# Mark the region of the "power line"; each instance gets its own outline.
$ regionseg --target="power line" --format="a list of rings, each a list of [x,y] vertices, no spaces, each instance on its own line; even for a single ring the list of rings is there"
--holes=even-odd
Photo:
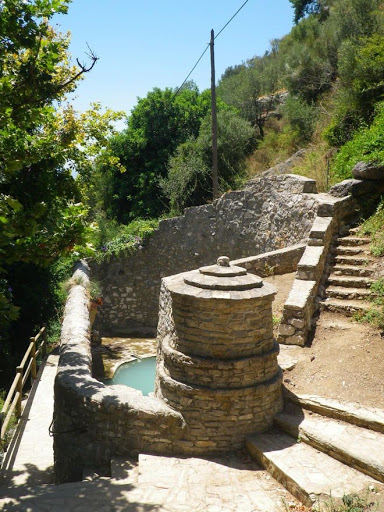
[[[207,51],[210,45],[210,43],[209,42],[201,55],[181,85],[177,90],[173,97],[173,98],[177,96],[177,95],[180,91],[199,63]],[[246,0],[241,6],[235,13],[222,28],[214,38],[215,41],[219,36],[232,21],[248,2],[250,0]]]
[[[192,69],[183,82],[174,95],[174,98],[179,93],[183,86],[187,81],[205,54],[208,49],[210,45],[210,43],[208,43],[205,49],[195,64]]]
[[[248,2],[250,0],[246,0],[243,4],[230,19],[223,27],[215,37],[215,41],[224,30],[231,22],[237,15]]]

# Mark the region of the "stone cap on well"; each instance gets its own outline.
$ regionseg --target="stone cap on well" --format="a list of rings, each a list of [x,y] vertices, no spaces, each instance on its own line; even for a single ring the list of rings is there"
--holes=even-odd
[[[264,285],[262,279],[258,276],[252,274],[248,274],[245,268],[230,265],[229,257],[222,256],[217,259],[217,264],[200,268],[197,272],[184,278],[184,282],[189,285],[197,287],[202,289],[236,291],[250,290],[256,288],[260,288]]]
[[[181,297],[200,300],[238,301],[247,300],[265,300],[268,302],[272,300],[277,291],[275,287],[271,284],[263,281],[260,277],[253,274],[248,274],[244,268],[233,265],[229,265],[229,259],[225,257],[220,257],[218,264],[187,272],[163,278],[163,284],[171,293]]]

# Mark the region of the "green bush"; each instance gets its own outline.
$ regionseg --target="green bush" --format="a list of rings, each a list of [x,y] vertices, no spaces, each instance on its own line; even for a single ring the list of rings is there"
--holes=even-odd
[[[99,215],[97,219],[98,228],[94,235],[93,244],[95,248],[94,257],[99,262],[109,258],[114,255],[131,252],[141,245],[144,239],[151,235],[158,226],[160,220],[156,219],[136,219],[127,225],[121,224],[114,220],[108,219],[103,215]]]
[[[314,106],[299,98],[289,96],[286,101],[282,109],[283,114],[286,116],[293,130],[298,133],[300,141],[307,142],[311,139],[314,129],[317,116],[317,111]]]
[[[212,199],[212,179],[211,175],[212,161],[211,117],[209,114],[203,121],[197,138],[192,138],[177,148],[175,155],[169,159],[168,176],[159,182],[165,194],[170,200],[172,214],[180,214],[185,207],[203,204]],[[218,111],[218,158],[219,180],[219,192],[223,193],[232,188],[236,188],[245,174],[245,168],[246,158],[255,147],[255,133],[249,122],[242,118],[233,111]]]
[[[384,102],[380,102],[376,108],[376,115],[371,126],[361,130],[348,142],[342,147],[336,156],[332,168],[332,175],[335,182],[352,177],[352,170],[355,164],[360,161],[375,163],[384,163]]]

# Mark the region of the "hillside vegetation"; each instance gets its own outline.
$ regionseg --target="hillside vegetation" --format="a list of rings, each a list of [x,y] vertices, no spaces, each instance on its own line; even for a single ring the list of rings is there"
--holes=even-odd
[[[86,256],[102,259],[121,252],[134,250],[155,228],[159,218],[179,214],[188,206],[203,204],[212,198],[211,170],[210,91],[200,91],[192,81],[180,88],[154,89],[138,101],[127,119],[126,130],[115,133],[111,122],[125,115],[93,105],[89,112],[79,115],[66,102],[66,96],[98,62],[91,52],[89,64],[71,66],[68,51],[69,37],[57,33],[50,24],[53,14],[66,14],[69,0],[4,0],[0,5],[0,252],[2,259],[0,271],[0,355],[6,366],[15,365],[33,330],[43,321],[50,321],[52,334],[60,314],[63,294],[60,284],[77,258]],[[281,39],[272,41],[268,52],[227,69],[217,85],[220,193],[239,187],[247,179],[284,160],[301,148],[306,148],[305,157],[294,171],[315,178],[321,191],[350,175],[353,165],[359,160],[384,162],[384,6],[381,0],[289,0],[294,8],[294,25],[290,33]]]

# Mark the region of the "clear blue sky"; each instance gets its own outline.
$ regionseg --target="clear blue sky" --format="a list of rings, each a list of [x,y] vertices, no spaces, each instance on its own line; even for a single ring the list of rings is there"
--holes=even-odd
[[[87,42],[100,59],[95,67],[78,86],[74,103],[76,110],[84,111],[92,101],[100,101],[104,106],[129,113],[139,97],[143,97],[155,87],[179,87],[209,42],[211,28],[217,33],[241,6],[245,0],[73,0],[69,7],[68,15],[54,17],[62,32],[70,31],[72,35],[70,50],[74,61],[77,56],[82,61],[86,60]],[[289,0],[250,0],[215,41],[216,75],[217,81],[228,66],[239,64],[256,55],[263,55],[272,39],[281,37],[290,31],[292,25],[293,11]],[[210,87],[210,73],[209,50],[191,76],[201,91]]]

